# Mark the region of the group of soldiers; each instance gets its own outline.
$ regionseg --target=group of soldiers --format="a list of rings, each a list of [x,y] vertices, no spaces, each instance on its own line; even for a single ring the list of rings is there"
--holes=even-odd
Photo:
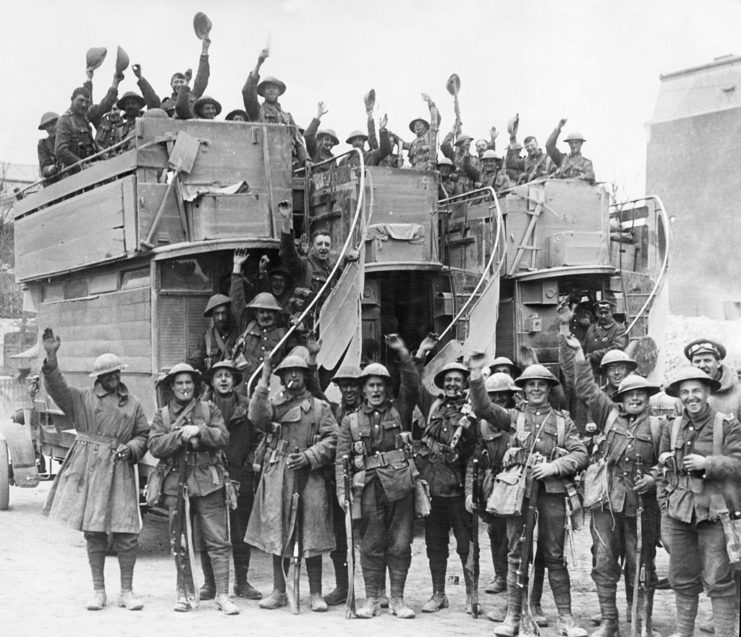
[[[229,591],[230,551],[234,561],[236,597],[259,600],[259,608],[272,609],[300,603],[288,573],[305,561],[313,612],[346,602],[353,588],[347,565],[357,543],[366,601],[353,614],[369,619],[386,607],[399,618],[416,617],[404,598],[416,514],[423,515],[432,592],[420,610],[431,613],[450,606],[445,590],[451,529],[464,572],[467,613],[479,613],[477,571],[471,568],[474,519],[486,520],[495,574],[486,591],[506,594],[506,613],[490,610],[497,636],[511,637],[529,623],[548,625],[541,604],[545,568],[558,612],[557,632],[567,637],[585,637],[588,632],[573,619],[568,565],[572,534],[589,511],[595,588],[600,607],[596,637],[618,636],[617,586],[624,575],[629,617],[649,635],[656,584],[655,554],[660,539],[669,554],[668,583],[677,598],[677,635],[693,636],[700,592],[704,589],[712,601],[714,634],[725,637],[737,634],[739,554],[731,553],[726,523],[741,516],[741,387],[735,373],[723,363],[725,348],[709,339],[695,340],[684,349],[689,365],[673,372],[663,391],[636,372],[639,364],[626,352],[625,328],[614,318],[611,300],[597,300],[592,308],[598,321],[580,332],[569,296],[559,305],[559,376],[537,362],[520,371],[513,360],[479,354],[435,368],[433,393],[420,381],[437,338],[429,334],[412,353],[397,334],[385,337],[401,382],[394,396],[391,370],[377,361],[362,368],[342,365],[332,378],[342,398],[330,403],[319,381],[316,358],[320,345],[315,339],[270,359],[281,306],[272,292],[260,292],[241,310],[253,310],[254,318],[242,318],[243,333],[215,333],[198,370],[187,362],[176,365],[160,380],[163,402],[149,426],[138,402],[121,381],[122,361],[114,354],[103,355],[95,362],[93,388],[78,391],[65,385],[56,356],[61,340],[47,329],[43,371],[48,392],[77,425],[78,437],[56,479],[46,510],[85,534],[94,590],[88,609],[97,610],[107,604],[103,572],[107,535],[111,533],[121,567],[121,605],[133,610],[143,607],[131,590],[139,523],[134,465],[148,449],[160,462],[150,478],[149,500],[168,509],[177,577],[176,611],[191,611],[200,599],[213,599],[226,614],[239,613]],[[273,555],[273,590],[265,599],[248,581],[251,546]],[[239,294],[244,251],[234,255],[233,298],[212,299],[207,310],[215,328]],[[294,256],[292,276],[309,286],[325,265],[314,256]],[[326,597],[322,593],[322,558],[329,553],[337,585]],[[200,550],[204,585],[195,587],[193,549]],[[414,436],[415,407],[424,415]],[[273,374],[280,380],[280,389],[270,395]],[[260,373],[255,388],[244,377]],[[193,541],[191,526],[194,522],[201,540]],[[235,345],[249,336],[253,345]]]
[[[462,132],[459,114],[456,107],[456,123],[439,144],[440,113],[430,95],[421,94],[429,109],[429,118],[417,117],[410,122],[409,129],[414,136],[409,142],[387,129],[388,116],[381,116],[377,132],[374,118],[375,92],[372,88],[365,96],[366,130],[353,130],[345,142],[359,153],[343,156],[338,165],[358,166],[361,153],[365,164],[438,171],[440,178],[440,196],[446,198],[477,189],[491,187],[503,195],[514,185],[547,178],[578,179],[593,183],[595,178],[592,162],[580,153],[585,137],[581,133],[572,132],[563,140],[570,146],[567,154],[556,147],[566,120],[562,119],[549,137],[544,152],[533,135],[524,138],[524,147],[517,141],[518,115],[508,123],[509,143],[504,157],[496,152],[497,129],[492,128],[487,139],[477,140],[471,153],[472,137]],[[105,48],[95,48],[88,51],[85,84],[73,90],[69,108],[60,116],[50,111],[42,115],[38,128],[48,135],[37,143],[40,173],[46,185],[85,167],[93,161],[110,157],[131,147],[137,116],[213,120],[222,113],[222,104],[206,94],[209,77],[210,20],[196,20],[196,32],[201,42],[201,53],[194,80],[190,69],[172,74],[168,97],[161,98],[142,74],[141,65],[131,65],[140,93],[129,91],[118,97],[118,88],[128,67],[128,57],[120,48],[112,84],[100,102],[93,103],[93,75],[105,57]],[[263,49],[242,90],[243,108],[231,110],[224,119],[231,122],[258,122],[290,126],[293,143],[294,169],[310,166],[315,170],[326,170],[335,163],[333,150],[341,141],[333,129],[320,126],[328,110],[323,102],[319,102],[316,115],[305,129],[298,126],[290,113],[284,110],[279,100],[288,88],[284,82],[273,76],[261,77],[260,72],[270,50]],[[438,161],[438,146],[443,156]]]

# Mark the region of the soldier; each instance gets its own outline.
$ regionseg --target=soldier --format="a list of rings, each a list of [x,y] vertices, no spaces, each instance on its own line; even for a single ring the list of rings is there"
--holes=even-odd
[[[712,603],[715,637],[731,637],[737,635],[738,607],[738,592],[726,545],[726,536],[718,515],[723,510],[737,510],[741,495],[738,477],[741,473],[741,427],[735,417],[716,411],[709,402],[711,394],[719,389],[720,383],[698,367],[684,367],[676,372],[666,390],[667,395],[680,398],[684,411],[662,431],[659,464],[663,470],[657,472],[657,492],[662,515],[661,537],[669,553],[669,580],[676,597],[677,627],[676,636],[687,637],[693,636],[699,594],[704,588]]]
[[[452,197],[463,192],[458,182],[458,175],[454,163],[447,157],[442,157],[436,164],[440,177],[438,192],[438,196],[440,199]]]
[[[540,179],[546,179],[556,170],[556,166],[551,158],[539,146],[537,140],[534,136],[529,136],[524,139],[524,148],[527,154],[523,159],[519,155],[521,148],[516,139],[516,134],[511,134],[509,146],[506,157],[506,168],[523,172],[516,183],[526,183]]]
[[[384,587],[386,568],[390,573],[391,590],[390,609],[392,614],[404,619],[415,618],[415,612],[405,604],[403,597],[407,574],[410,565],[414,515],[414,469],[410,451],[412,414],[417,398],[419,375],[408,351],[398,335],[390,335],[386,337],[386,345],[396,352],[401,363],[401,383],[397,400],[392,400],[389,391],[391,377],[386,367],[378,363],[371,363],[363,369],[360,379],[363,384],[364,402],[357,412],[346,415],[341,423],[337,449],[337,497],[344,511],[345,503],[342,457],[350,456],[354,468],[353,485],[359,485],[353,496],[359,505],[360,514],[359,529],[361,565],[365,584],[366,604],[356,612],[359,618],[371,618],[380,612],[380,598]]]
[[[328,111],[324,102],[320,101],[317,107],[317,114],[303,132],[304,138],[309,156],[314,163],[318,163],[333,158],[332,148],[340,143],[335,132],[331,129],[319,130],[321,119]],[[325,167],[320,168],[328,171],[330,163]]]
[[[45,185],[52,184],[55,180],[54,178],[59,170],[54,152],[55,152],[56,128],[59,117],[57,113],[51,112],[47,112],[42,115],[38,129],[46,132],[48,137],[38,140],[37,147],[37,152],[39,164],[39,171],[41,176],[45,181]]]
[[[471,181],[474,188],[488,187],[492,187],[498,194],[511,188],[512,185],[506,173],[502,168],[502,158],[492,150],[486,150],[482,156],[481,163],[482,167],[480,170],[474,166],[471,155],[465,156],[463,160],[463,169],[467,176]]]
[[[387,126],[388,117],[385,115],[379,120],[379,128],[380,146],[376,141],[375,146],[371,143],[371,148],[366,150],[365,144],[372,136],[375,140],[375,126],[371,112],[369,116],[367,124],[368,128],[368,135],[359,130],[352,131],[346,140],[346,143],[353,147],[358,149],[363,153],[364,163],[367,166],[378,166],[392,151],[392,145]],[[340,160],[339,165],[356,167],[360,164],[357,155],[353,154],[344,157]]]
[[[211,39],[207,36],[202,39],[202,48],[195,79],[193,85],[192,91],[188,88],[194,99],[200,98],[204,93],[208,85],[210,74],[209,51]],[[170,117],[174,117],[177,102],[181,87],[187,87],[192,76],[192,72],[189,68],[185,73],[177,72],[172,75],[170,83],[172,94],[161,102],[161,108],[167,112]]]
[[[436,139],[441,119],[437,108],[429,95],[423,93],[422,98],[428,105],[430,113],[430,122],[422,118],[416,118],[410,122],[409,128],[417,137],[410,143],[403,142],[404,149],[408,151],[408,158],[412,167],[421,170],[429,170],[435,165],[437,153]]]
[[[121,585],[119,605],[131,610],[139,610],[144,606],[132,593],[132,583],[141,526],[134,466],[146,453],[149,428],[144,411],[137,398],[130,394],[120,378],[124,365],[116,354],[103,354],[96,359],[90,376],[94,381],[94,387],[83,390],[69,387],[59,369],[57,355],[62,340],[48,328],[43,332],[43,344],[46,355],[42,369],[47,392],[75,426],[77,436],[55,480],[44,508],[44,514],[84,533],[93,583],[93,595],[87,606],[87,610],[101,610],[107,603],[105,588],[104,569],[109,533],[118,556]]]
[[[478,459],[484,473],[491,481],[503,469],[502,461],[509,444],[509,437],[507,433],[497,428],[485,419],[479,419],[475,424],[475,449],[468,462],[466,478],[466,509],[473,513],[472,490],[472,460]],[[477,513],[487,524],[487,533],[489,537],[493,564],[495,575],[485,589],[485,593],[496,594],[507,591],[507,575],[508,567],[507,558],[508,546],[506,518],[486,513],[484,505]],[[509,374],[501,372],[494,372],[485,379],[485,389],[492,402],[506,409],[515,408],[519,389]],[[486,614],[491,621],[503,622],[504,616],[499,609],[493,609]]]
[[[227,114],[224,121],[243,122],[248,122],[249,120],[247,113],[241,109],[234,109]]]
[[[526,463],[526,459],[536,452],[544,457],[543,461],[526,467],[529,475],[524,498],[529,499],[533,488],[538,488],[542,482],[545,489],[538,497],[539,532],[538,545],[548,570],[549,580],[559,615],[557,632],[566,637],[586,637],[586,631],[577,626],[571,614],[571,600],[569,575],[564,558],[564,530],[567,513],[564,500],[568,499],[574,511],[581,507],[573,484],[573,476],[587,465],[587,452],[568,413],[554,410],[549,404],[550,392],[560,383],[549,370],[541,365],[530,365],[515,382],[524,392],[526,401],[515,409],[506,409],[493,403],[487,395],[481,370],[483,360],[471,361],[470,395],[476,417],[485,419],[498,429],[513,432],[510,451],[504,461],[505,466]],[[518,632],[521,612],[521,592],[517,585],[517,574],[521,552],[519,539],[524,520],[522,516],[507,518],[507,533],[509,545],[509,568],[507,578],[507,616],[494,632],[501,637],[511,637]]]
[[[247,577],[249,569],[251,553],[250,548],[243,540],[254,502],[255,479],[252,461],[261,435],[247,418],[249,400],[234,390],[242,383],[242,375],[231,360],[222,360],[214,364],[208,372],[209,383],[213,389],[213,401],[222,415],[229,435],[229,443],[225,450],[229,476],[237,492],[237,508],[229,510],[229,520],[235,576],[234,593],[237,597],[254,600],[262,599],[262,594],[249,583]],[[208,553],[204,551],[200,555],[204,576],[204,584],[200,591],[200,600],[214,599],[216,592],[215,576]]]
[[[238,330],[235,324],[232,308],[232,302],[231,298],[222,294],[217,294],[210,297],[203,314],[204,318],[210,318],[212,324],[205,332],[199,344],[199,348],[189,356],[188,361],[195,369],[206,373],[214,363],[231,358],[238,335]]]
[[[70,107],[58,120],[54,151],[60,170],[73,165],[95,154],[97,150],[91,127],[91,122],[97,124],[104,113],[108,112],[116,100],[118,90],[118,86],[123,79],[123,73],[114,75],[113,84],[100,104],[91,106],[91,91],[85,87],[77,87],[72,94]]]
[[[546,151],[557,167],[552,176],[557,179],[574,179],[583,180],[591,183],[595,183],[595,175],[592,162],[581,155],[581,147],[586,140],[580,132],[571,132],[565,139],[570,148],[570,152],[567,156],[556,148],[556,144],[561,131],[567,120],[561,119],[558,125],[551,134],[546,143]]]
[[[741,419],[741,386],[736,371],[721,362],[726,358],[726,349],[722,344],[703,338],[691,342],[684,349],[685,355],[692,365],[704,371],[712,378],[720,383],[719,388],[711,393],[710,404],[716,411],[732,415],[737,419]]]
[[[451,160],[457,171],[458,188],[460,192],[465,192],[473,189],[474,185],[465,168],[466,163],[480,169],[480,163],[479,156],[473,157],[470,153],[470,148],[473,138],[469,135],[461,133],[459,125],[457,123],[450,132],[445,136],[441,145],[441,151],[445,157]]]
[[[628,342],[627,334],[624,325],[614,320],[613,313],[615,303],[606,299],[594,303],[594,309],[597,319],[596,323],[589,326],[586,333],[584,351],[591,364],[596,377],[601,362],[606,353],[611,350],[624,350]]]
[[[336,482],[334,474],[327,485],[330,500],[333,504],[333,526],[336,548],[329,554],[334,567],[336,586],[334,590],[324,597],[328,606],[335,606],[345,602],[348,594],[347,549],[347,540],[344,522],[344,513],[336,496]],[[346,415],[357,412],[362,403],[362,391],[360,378],[361,370],[353,365],[342,365],[331,380],[339,388],[341,396],[341,403],[332,405],[333,413],[337,422],[341,423]]]
[[[499,356],[494,359],[489,367],[490,374],[503,373],[508,375],[513,379],[520,375],[521,371],[519,367],[510,359],[504,356]]]
[[[280,79],[270,76],[260,81],[259,70],[269,55],[268,49],[263,49],[260,54],[255,68],[251,71],[242,90],[244,106],[250,121],[285,125],[290,126],[294,145],[294,154],[301,165],[308,159],[305,143],[290,113],[283,110],[277,99],[286,92],[286,86]],[[261,105],[258,100],[258,95],[263,97],[264,101]]]
[[[141,116],[141,111],[146,105],[145,100],[139,95],[130,91],[123,95],[109,113],[105,114],[96,128],[96,142],[100,148],[106,148],[113,146],[127,138],[134,130],[136,118]]]
[[[220,103],[212,97],[204,95],[196,100],[193,105],[193,111],[195,118],[208,120],[212,120],[221,113],[222,107]]]
[[[656,543],[659,538],[659,510],[655,495],[655,481],[650,469],[657,464],[663,420],[650,415],[649,398],[660,390],[635,373],[622,378],[617,390],[610,395],[596,384],[578,339],[574,335],[561,336],[563,343],[575,353],[576,395],[588,405],[600,434],[595,445],[593,460],[607,460],[605,500],[593,505],[591,512],[591,526],[594,559],[592,577],[596,585],[601,614],[601,625],[593,635],[597,637],[615,637],[619,634],[616,593],[622,570],[620,560],[624,559],[628,607],[635,602],[640,609],[645,604],[646,620],[645,633],[641,633],[640,626],[632,628],[638,633],[651,635],[651,618],[656,577],[655,565]],[[638,591],[638,601],[634,600],[633,586],[636,566],[638,498],[643,495],[641,554],[647,586],[646,592]],[[640,470],[639,460],[645,471]]]
[[[153,456],[161,461],[156,470],[163,471],[165,476],[162,488],[169,516],[171,545],[175,559],[177,575],[177,598],[173,609],[177,612],[186,612],[194,607],[193,572],[194,565],[180,555],[186,547],[182,547],[177,519],[189,510],[198,529],[214,575],[216,606],[229,616],[240,612],[229,597],[229,555],[231,546],[229,536],[227,505],[227,484],[229,479],[223,460],[223,450],[229,442],[229,435],[220,411],[213,403],[201,401],[196,394],[202,375],[185,362],[172,367],[160,383],[171,391],[172,399],[155,413],[148,447]],[[181,507],[182,498],[188,498],[188,504]]]
[[[421,477],[429,484],[431,500],[431,513],[425,520],[425,539],[432,580],[432,596],[422,606],[422,612],[434,612],[448,607],[449,603],[445,591],[449,534],[452,529],[464,574],[466,593],[466,612],[471,613],[473,583],[470,572],[466,568],[472,531],[471,515],[465,508],[465,485],[466,463],[472,449],[473,438],[468,417],[466,391],[469,372],[465,366],[455,361],[444,366],[434,377],[434,384],[444,392],[438,398],[428,394],[421,384],[420,391],[422,398],[421,405],[427,418],[423,435],[415,454],[415,461]],[[424,340],[417,353],[417,357],[426,352]]]
[[[270,366],[267,360],[249,408],[249,419],[270,437],[254,505],[245,537],[246,542],[273,556],[273,590],[270,596],[259,603],[260,608],[272,610],[287,605],[285,573],[288,567],[287,557],[295,550],[294,543],[298,541],[299,559],[305,558],[309,581],[312,612],[324,612],[328,607],[321,594],[322,554],[334,550],[335,544],[332,529],[332,513],[322,469],[332,466],[337,440],[337,424],[327,403],[312,396],[306,388],[308,365],[302,357],[290,354],[275,370],[284,387],[275,398],[269,399]],[[300,519],[300,526],[289,527],[290,521]],[[298,527],[301,536],[295,537]]]

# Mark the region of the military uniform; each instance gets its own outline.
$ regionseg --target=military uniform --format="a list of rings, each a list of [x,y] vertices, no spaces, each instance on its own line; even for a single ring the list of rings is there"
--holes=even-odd
[[[355,414],[345,416],[341,424],[337,447],[337,458],[350,457],[353,463],[353,486],[355,502],[360,504],[359,534],[360,542],[359,551],[367,598],[377,599],[385,587],[385,574],[387,567],[390,575],[392,598],[402,599],[408,570],[411,562],[411,545],[413,537],[414,505],[414,466],[400,434],[410,431],[413,412],[418,392],[419,376],[412,359],[408,356],[400,362],[401,384],[396,400],[389,400],[376,408],[366,401]],[[339,502],[345,499],[342,463],[336,463],[337,495]]]
[[[200,98],[204,93],[208,85],[210,74],[210,66],[208,54],[201,54],[199,58],[199,62],[196,74],[191,91],[196,99]],[[154,101],[150,98],[154,93],[145,90],[145,86],[141,82],[146,80],[141,79],[139,83],[144,98],[149,108],[154,108],[159,107],[166,111],[171,117],[175,115],[175,110],[178,99],[178,93],[173,92],[170,96],[161,101],[161,106],[156,106],[150,105],[150,99],[154,105]]]
[[[464,158],[463,163],[463,169],[468,178],[472,183],[474,188],[491,187],[498,193],[504,190],[511,188],[512,184],[505,171],[498,167],[493,173],[483,168],[479,169],[474,163],[474,158],[469,155]]]
[[[38,140],[37,147],[37,153],[39,165],[39,172],[42,177],[46,177],[45,181],[45,185],[52,183],[57,180],[53,177],[47,177],[48,172],[56,168],[57,164],[55,153],[55,145],[56,135],[52,135]]]
[[[305,258],[299,255],[295,242],[295,237],[293,231],[287,233],[281,232],[280,252],[281,261],[294,278],[296,286],[310,289],[313,293],[317,293],[328,279],[334,266],[333,262],[329,259],[322,261],[311,254]]]
[[[178,602],[182,603],[188,597],[194,595],[195,591],[189,590],[188,584],[192,576],[190,562],[181,563],[177,557],[180,547],[179,533],[175,526],[175,514],[179,495],[178,490],[181,480],[187,489],[191,512],[200,532],[200,536],[213,568],[217,595],[228,595],[230,541],[228,525],[228,514],[225,488],[227,476],[223,458],[223,449],[228,445],[229,437],[222,415],[214,404],[195,400],[195,405],[178,424],[179,419],[188,406],[173,400],[166,406],[156,412],[153,421],[148,447],[153,456],[160,459],[160,470],[164,471],[163,493],[169,514],[171,545],[176,558]],[[199,430],[195,445],[185,444],[179,431],[186,425],[197,425]]]
[[[506,168],[517,171],[522,173],[516,183],[527,183],[535,180],[548,178],[556,169],[556,166],[551,158],[542,149],[538,149],[538,153],[533,156],[527,155],[522,159],[519,155],[519,150],[514,148],[507,149],[506,162]]]
[[[546,149],[549,156],[558,168],[555,171],[552,176],[558,179],[577,179],[586,181],[590,183],[595,183],[595,174],[592,161],[582,156],[580,152],[577,154],[565,154],[555,147],[560,133],[560,129],[556,127],[549,137],[546,143]]]
[[[213,364],[217,362],[232,358],[232,354],[238,338],[239,334],[235,327],[229,327],[225,333],[221,333],[214,326],[210,326],[203,335],[199,343],[199,347],[189,356],[188,361],[194,368],[202,372],[208,371]]]
[[[613,319],[608,324],[603,326],[599,323],[595,323],[589,326],[587,330],[584,349],[585,355],[592,365],[593,370],[597,373],[601,361],[604,355],[609,351],[615,349],[624,350],[628,343],[628,339],[625,327]]]

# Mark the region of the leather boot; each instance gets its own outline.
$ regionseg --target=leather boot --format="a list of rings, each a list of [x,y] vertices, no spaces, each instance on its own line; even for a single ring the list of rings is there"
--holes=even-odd
[[[598,629],[592,633],[591,637],[619,637],[619,624],[617,619],[603,619]]]
[[[313,612],[326,612],[328,609],[328,605],[322,596],[320,592],[315,592],[310,594],[310,607]]]
[[[531,604],[531,613],[534,620],[537,626],[542,627],[546,627],[550,624],[544,612],[540,603],[537,604]]]
[[[287,597],[285,592],[281,592],[277,590],[273,590],[269,596],[258,603],[259,608],[271,610],[287,606]]]
[[[432,596],[422,605],[422,612],[429,613],[437,611],[449,607],[449,601],[444,591],[433,591]]]
[[[391,594],[389,602],[389,608],[391,613],[401,619],[411,619],[416,617],[416,613],[410,608],[406,604],[403,597],[404,590],[407,574],[407,570],[397,569],[389,569]]]
[[[498,575],[492,578],[485,588],[485,592],[488,594],[497,594],[506,591],[506,579],[502,576]]]
[[[237,606],[233,602],[230,598],[228,594],[220,593],[216,595],[216,606],[226,615],[238,615],[240,612]]]
[[[119,601],[119,606],[127,609],[133,611],[141,610],[143,607],[143,603],[137,598],[133,594],[132,590],[122,590]]]
[[[245,581],[246,582],[236,582],[234,586],[234,595],[240,598],[252,600],[261,600],[263,596],[261,592],[254,588],[249,582]]]
[[[348,584],[349,584],[347,567],[344,561],[332,559],[334,568],[336,585],[335,589],[323,598],[328,606],[334,606],[342,604],[346,602],[348,591]]]
[[[104,589],[94,589],[93,594],[86,606],[86,610],[95,611],[101,610],[105,607],[107,602],[106,593]]]
[[[520,623],[522,598],[521,593],[516,583],[516,575],[511,567],[507,576],[507,612],[501,625],[497,626],[494,630],[494,634],[500,637],[512,637],[518,632]]]
[[[738,635],[737,624],[739,608],[737,599],[734,597],[713,597],[711,600],[712,605],[715,630],[715,637],[732,637]]]
[[[364,568],[363,575],[365,586],[366,599],[364,605],[356,610],[356,617],[363,619],[369,619],[379,614],[381,609],[378,596],[379,592],[379,582],[386,577],[382,571]]]
[[[587,637],[587,631],[584,629],[578,626],[572,616],[570,614],[566,615],[559,615],[557,626],[557,633],[565,637]]]
[[[202,568],[204,579],[204,583],[199,591],[199,598],[204,601],[213,600],[216,595],[216,587],[213,568],[212,567],[211,561],[206,551],[202,551],[200,555]]]
[[[693,637],[696,617],[698,608],[699,596],[696,594],[688,594],[681,592],[675,591],[677,619],[677,628],[676,635],[679,637]]]

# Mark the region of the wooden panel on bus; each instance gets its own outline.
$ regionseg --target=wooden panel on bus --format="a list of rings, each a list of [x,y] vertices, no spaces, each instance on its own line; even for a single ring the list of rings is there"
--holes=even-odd
[[[273,236],[271,217],[267,211],[264,200],[259,199],[256,195],[249,193],[241,193],[230,195],[205,195],[199,198],[190,206],[192,237],[193,241],[234,237],[269,238]]]
[[[124,228],[124,191],[134,189],[134,177],[128,177],[85,192],[72,199],[62,201],[52,207],[39,210],[16,221],[16,277],[22,281],[106,261],[124,256],[127,250]],[[125,199],[132,200],[131,192]]]
[[[42,302],[39,307],[38,321],[40,325],[50,326],[61,335],[63,346],[59,353],[65,373],[89,373],[92,369],[95,358],[103,353],[112,352],[119,354],[126,364],[128,373],[151,373],[152,362],[151,341],[151,290],[149,285],[135,289],[119,291],[76,299],[48,302]]]
[[[158,299],[157,323],[158,327],[158,344],[157,360],[160,368],[168,368],[177,363],[186,361],[187,357],[197,349],[201,338],[209,325],[209,319],[203,316],[203,311],[211,292],[200,295],[189,295],[161,294]]]

